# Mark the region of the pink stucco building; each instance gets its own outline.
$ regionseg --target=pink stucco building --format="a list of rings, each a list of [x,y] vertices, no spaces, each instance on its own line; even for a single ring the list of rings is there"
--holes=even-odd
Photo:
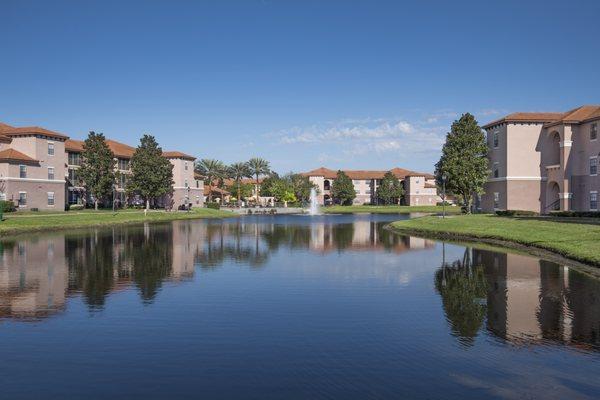
[[[488,155],[491,173],[485,188],[485,193],[481,198],[479,204],[483,211],[506,210],[528,210],[545,213],[556,210],[597,211],[600,182],[598,175],[598,161],[600,150],[598,135],[598,127],[600,123],[600,106],[587,105],[565,112],[520,112],[512,114],[483,126],[486,131],[489,150]]]

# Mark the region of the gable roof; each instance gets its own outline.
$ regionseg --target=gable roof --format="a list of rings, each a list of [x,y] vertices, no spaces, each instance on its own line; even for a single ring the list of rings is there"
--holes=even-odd
[[[351,179],[359,180],[362,179],[382,179],[388,170],[341,170]],[[335,179],[337,176],[337,170],[333,170],[323,167],[321,167],[314,170],[302,173],[305,176],[321,176],[327,179]],[[390,170],[397,178],[402,179],[406,178],[408,176],[422,176],[428,178],[433,178],[433,175],[426,173],[422,173],[397,167]]]
[[[162,155],[166,158],[179,158],[193,161],[197,158],[194,157],[178,151],[164,151]]]
[[[66,151],[75,152],[82,152],[83,150],[84,141],[72,139],[69,139],[65,141],[65,149]]]
[[[577,124],[591,120],[600,118],[600,105],[585,105],[566,112],[562,115],[560,119],[547,124],[547,126],[552,126],[563,123],[572,124]]]
[[[36,163],[39,161],[30,157],[23,153],[11,148],[0,151],[0,161],[15,161],[31,163]]]

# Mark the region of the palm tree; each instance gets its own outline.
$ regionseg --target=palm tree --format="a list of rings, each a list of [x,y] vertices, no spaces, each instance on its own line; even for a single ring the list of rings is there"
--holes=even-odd
[[[251,171],[247,163],[243,162],[237,162],[230,165],[227,169],[228,177],[234,180],[236,184],[237,190],[237,198],[238,206],[242,205],[241,204],[241,183],[242,179],[252,177]]]
[[[270,173],[270,165],[268,161],[259,157],[255,157],[248,161],[248,166],[250,169],[252,177],[253,175],[256,179],[255,188],[256,201],[258,204],[259,192],[259,179],[260,175],[266,175]]]
[[[195,166],[195,171],[204,177],[208,181],[209,185],[209,190],[208,201],[212,203],[212,189],[214,180],[220,178],[224,175],[226,168],[223,162],[213,159],[201,159]]]

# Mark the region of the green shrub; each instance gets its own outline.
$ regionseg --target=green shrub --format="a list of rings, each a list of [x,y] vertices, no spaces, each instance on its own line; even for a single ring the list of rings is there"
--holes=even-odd
[[[538,213],[533,211],[525,210],[498,210],[500,211],[496,211],[496,215],[501,216],[513,217],[516,216],[536,216],[540,214]]]
[[[78,210],[82,210],[84,209],[84,205],[82,204],[72,204],[71,206],[70,204],[68,210],[73,211]]]
[[[208,208],[218,210],[220,209],[220,204],[217,202],[207,202],[206,204],[205,202],[205,207]]]
[[[10,212],[14,212],[16,211],[16,207],[14,203],[11,201],[0,201],[0,212],[5,213]]]
[[[452,203],[451,203],[447,201],[443,202],[438,202],[437,201],[436,206],[452,206]]]
[[[566,217],[587,218],[600,218],[600,212],[596,211],[554,211],[550,213],[550,215],[556,217]]]

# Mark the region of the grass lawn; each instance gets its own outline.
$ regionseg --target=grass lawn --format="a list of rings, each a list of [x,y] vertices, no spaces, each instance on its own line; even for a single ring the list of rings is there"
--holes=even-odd
[[[143,210],[122,210],[115,213],[109,210],[96,211],[92,210],[47,213],[27,212],[8,213],[4,214],[5,221],[0,222],[0,237],[5,237],[10,234],[32,231],[42,231],[60,229],[83,228],[97,226],[106,226],[120,224],[188,219],[229,217],[236,215],[230,212],[204,208],[184,212],[167,212],[160,210],[151,210],[145,217]]]
[[[587,264],[600,265],[600,224],[588,223],[574,219],[563,220],[540,218],[516,218],[500,217],[493,215],[461,215],[442,219],[436,216],[429,216],[391,223],[392,228],[398,232],[462,239],[476,239],[480,238],[505,241],[552,251],[564,256]]]
[[[357,205],[359,206],[341,206],[338,205],[334,206],[322,207],[321,210],[326,213],[384,213],[397,214],[420,213],[441,213],[444,207],[440,206],[399,206],[395,205],[385,206]],[[446,206],[446,212],[450,214],[456,213],[460,213],[460,207],[452,206]]]

